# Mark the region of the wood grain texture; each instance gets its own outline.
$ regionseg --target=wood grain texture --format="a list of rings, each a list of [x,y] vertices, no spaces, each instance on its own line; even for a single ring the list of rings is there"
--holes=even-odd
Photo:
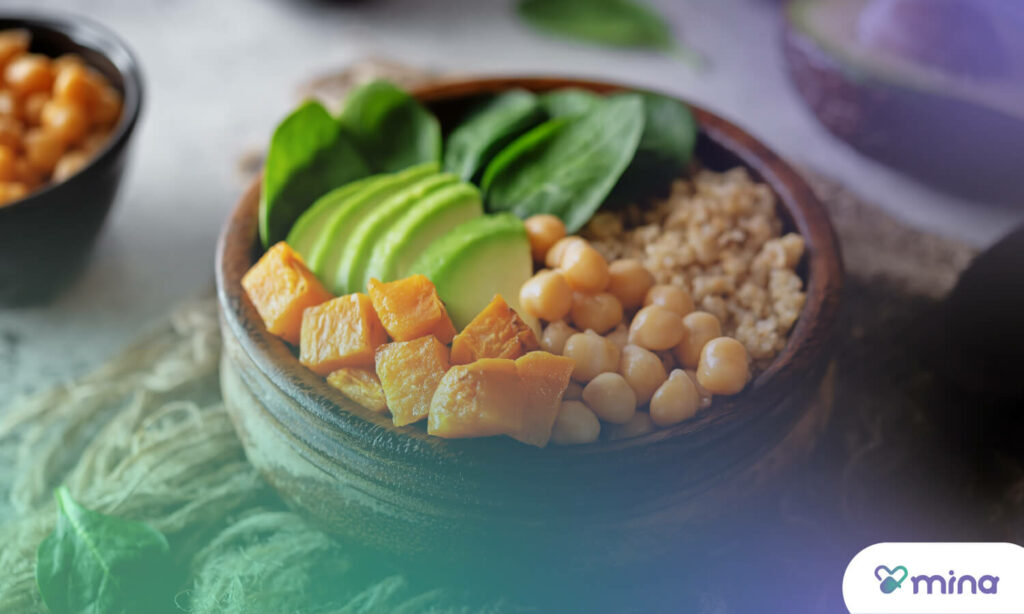
[[[331,530],[390,551],[408,555],[444,552],[446,558],[462,558],[497,548],[526,557],[602,565],[640,560],[681,542],[704,519],[722,514],[739,493],[765,481],[764,473],[777,474],[801,457],[778,452],[794,444],[789,433],[806,431],[800,450],[816,430],[794,427],[827,410],[818,393],[832,350],[829,342],[837,319],[843,272],[836,238],[822,205],[799,176],[758,141],[729,122],[695,106],[701,130],[697,154],[704,165],[719,170],[743,164],[775,190],[785,225],[804,236],[808,250],[800,269],[807,291],[807,302],[783,352],[742,394],[718,402],[696,419],[637,438],[578,447],[535,449],[504,438],[452,441],[429,437],[420,426],[394,428],[388,419],[355,405],[297,362],[290,347],[266,332],[238,282],[257,256],[256,223],[259,183],[252,184],[225,226],[217,251],[217,281],[225,348],[224,396],[252,460],[287,499]],[[437,83],[414,91],[449,126],[479,96],[515,87],[538,91],[570,86],[604,93],[622,89],[614,84],[559,79],[505,78]],[[771,455],[773,468],[766,472],[760,464]]]

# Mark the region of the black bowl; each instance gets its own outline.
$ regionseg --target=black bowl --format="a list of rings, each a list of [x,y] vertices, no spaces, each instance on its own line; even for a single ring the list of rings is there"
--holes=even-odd
[[[75,52],[108,80],[123,96],[123,111],[109,141],[85,167],[65,181],[40,188],[21,199],[0,208],[0,305],[16,305],[38,303],[51,298],[70,283],[82,271],[120,185],[126,159],[127,146],[140,113],[143,94],[143,86],[138,64],[125,43],[105,27],[77,16],[31,14],[17,15],[0,15],[0,29],[22,28],[32,32],[32,51],[50,56]]]

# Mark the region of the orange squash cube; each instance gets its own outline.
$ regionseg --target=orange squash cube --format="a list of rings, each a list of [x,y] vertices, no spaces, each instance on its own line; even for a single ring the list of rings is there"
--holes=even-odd
[[[376,372],[382,384],[387,405],[390,409],[396,426],[401,426],[417,422],[427,416],[435,389],[449,368],[449,357],[448,348],[432,335],[427,335],[414,340],[390,343],[380,347],[376,354]]]
[[[244,276],[241,283],[263,321],[268,331],[294,345],[299,343],[304,309],[329,301],[333,296],[305,265],[300,255],[284,242],[279,242],[270,248]]]
[[[540,447],[546,446],[550,438],[552,429],[560,407],[563,395],[569,384],[576,363],[570,358],[541,351],[535,351],[525,354],[514,362],[523,388],[524,400],[521,430],[508,434],[521,442]]]
[[[325,375],[343,368],[373,368],[375,349],[387,341],[387,336],[373,308],[370,299],[364,294],[356,293],[339,297],[306,310],[302,317],[299,361],[318,374]]]
[[[468,364],[453,366],[441,380],[431,402],[428,421],[428,432],[433,435],[449,438],[483,437],[521,432],[524,401],[523,391],[514,361],[509,359],[485,358]]]
[[[368,282],[368,293],[383,325],[392,339],[396,341],[407,341],[429,335],[433,335],[444,344],[450,343],[456,332],[443,303],[440,299],[433,283],[424,275],[418,274],[403,279],[385,283],[373,278]]]
[[[329,385],[337,389],[350,399],[374,412],[381,413],[387,411],[387,407],[384,392],[380,381],[374,370],[363,368],[343,368],[329,374],[326,379]]]
[[[452,364],[467,364],[483,358],[498,358],[515,359],[530,351],[540,348],[534,332],[500,295],[495,295],[492,301],[453,339],[451,357]]]

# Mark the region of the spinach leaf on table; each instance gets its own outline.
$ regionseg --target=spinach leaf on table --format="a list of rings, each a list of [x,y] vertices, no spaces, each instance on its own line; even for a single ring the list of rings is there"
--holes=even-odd
[[[405,91],[386,81],[375,81],[358,88],[349,95],[339,118],[341,124],[352,138],[374,173],[395,172],[425,162],[440,162],[442,145],[440,125],[435,116]]]
[[[511,211],[522,217],[538,213],[552,213],[564,221],[570,233],[575,232],[587,222],[604,201],[636,153],[644,125],[643,99],[635,94],[618,94],[605,99],[591,111],[576,117],[552,120],[529,132],[507,148],[515,154],[507,155],[504,151],[493,161],[485,174],[484,184],[488,206],[493,211]],[[542,138],[536,138],[535,134],[553,122],[562,122]],[[526,147],[520,142],[532,138]]]
[[[444,169],[456,174],[466,181],[471,180],[498,151],[526,130],[539,123],[544,117],[536,96],[524,90],[512,90],[489,100],[452,131],[448,138],[444,159]]]
[[[517,6],[518,13],[525,22],[538,29],[556,35],[608,46],[646,48],[664,51],[671,50],[675,44],[670,27],[663,17],[644,5],[632,0],[521,0]]]
[[[691,159],[696,142],[698,129],[695,119],[688,106],[674,99],[656,93],[640,92],[644,105],[645,123],[636,155],[610,196],[610,200],[620,203],[633,202],[650,196],[666,187],[672,179],[680,175]]]
[[[308,206],[327,191],[370,174],[370,169],[350,138],[343,133],[339,124],[319,102],[309,101],[303,104],[278,125],[272,137],[263,172],[261,196],[259,207],[259,233],[263,246],[267,247],[284,239],[295,221]]]
[[[173,603],[175,583],[172,578],[168,541],[160,532],[143,523],[130,521],[88,510],[74,501],[64,486],[55,491],[59,516],[55,529],[40,545],[37,552],[36,577],[41,596],[52,614],[129,614],[170,611]]]

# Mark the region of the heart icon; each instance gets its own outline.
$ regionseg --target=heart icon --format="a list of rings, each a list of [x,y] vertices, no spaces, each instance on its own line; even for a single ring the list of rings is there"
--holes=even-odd
[[[891,569],[884,565],[879,565],[875,570],[874,575],[880,582],[880,590],[885,594],[890,594],[899,588],[909,575],[907,568],[901,565]],[[886,575],[883,577],[880,573],[884,571]],[[902,575],[897,578],[899,571]]]

